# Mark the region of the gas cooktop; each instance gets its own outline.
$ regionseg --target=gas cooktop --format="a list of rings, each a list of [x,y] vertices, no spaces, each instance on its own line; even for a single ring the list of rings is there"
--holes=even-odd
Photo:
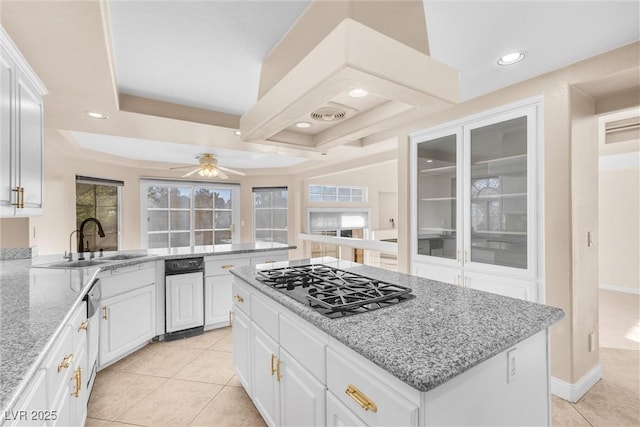
[[[367,312],[414,298],[409,288],[375,279],[321,264],[299,266],[262,270],[258,271],[258,280],[267,285],[314,309],[329,318],[337,318]]]

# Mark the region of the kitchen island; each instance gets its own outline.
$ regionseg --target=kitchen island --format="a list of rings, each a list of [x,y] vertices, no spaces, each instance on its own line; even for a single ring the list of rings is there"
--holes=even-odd
[[[564,317],[564,312],[556,308],[342,261],[318,259],[279,263],[268,268],[284,268],[307,264],[324,264],[389,283],[411,288],[414,298],[383,308],[339,318],[329,318],[287,295],[264,284],[256,267],[245,267],[234,270],[234,360],[236,374],[269,425],[313,424],[320,425],[549,425],[550,419],[548,328]]]
[[[296,247],[274,243],[263,243],[258,242],[188,248],[143,250],[109,253],[94,259],[95,263],[84,268],[63,268],[67,262],[60,255],[42,256],[31,259],[21,259],[0,261],[0,425],[13,425],[13,421],[47,421],[42,419],[22,420],[13,419],[22,415],[15,404],[27,398],[25,391],[33,380],[44,370],[43,365],[59,345],[64,330],[78,328],[78,324],[68,327],[75,322],[81,325],[87,314],[84,298],[96,278],[129,269],[153,269],[152,277],[157,278],[156,287],[163,288],[162,271],[154,272],[164,266],[164,260],[201,256],[213,260],[235,258],[267,260],[274,254],[282,254],[286,259],[286,251]],[[51,401],[52,397],[45,394],[51,390],[44,390],[43,399]],[[57,410],[48,404],[38,409]],[[84,319],[76,319],[76,315],[83,315]],[[90,367],[82,367],[85,374]],[[150,338],[156,335],[155,327]],[[73,329],[74,334],[83,331]],[[86,387],[81,388],[86,394]]]

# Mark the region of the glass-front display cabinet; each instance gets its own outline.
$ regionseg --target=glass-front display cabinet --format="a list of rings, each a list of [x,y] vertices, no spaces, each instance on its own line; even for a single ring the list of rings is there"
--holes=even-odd
[[[531,105],[466,121],[461,121],[451,126],[412,134],[412,243],[413,261],[464,270],[448,281],[462,284],[466,283],[466,271],[494,274],[503,274],[531,279],[536,277],[537,208],[536,199],[536,170],[537,106]]]

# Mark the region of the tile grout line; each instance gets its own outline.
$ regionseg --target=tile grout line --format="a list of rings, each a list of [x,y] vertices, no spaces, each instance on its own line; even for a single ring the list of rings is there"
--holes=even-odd
[[[187,426],[191,426],[192,424],[200,415],[212,402],[221,392],[226,386],[222,386],[214,395],[210,400],[206,402],[206,403],[203,407],[187,424]],[[194,382],[196,381],[191,381]]]

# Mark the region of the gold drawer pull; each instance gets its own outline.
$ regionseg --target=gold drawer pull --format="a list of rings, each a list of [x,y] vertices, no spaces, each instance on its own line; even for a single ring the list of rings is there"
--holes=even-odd
[[[345,392],[348,395],[353,399],[366,411],[370,411],[376,413],[377,411],[377,407],[375,403],[352,384],[349,384]]]
[[[277,359],[276,364],[276,378],[277,382],[280,382],[281,378],[280,366],[281,362],[280,359]]]
[[[276,356],[273,354],[271,354],[271,361],[270,368],[272,377],[275,374],[276,370],[275,366],[274,368],[274,363],[276,359]]]
[[[263,262],[264,263],[274,263],[278,261],[273,260],[268,260]]]
[[[229,311],[229,326],[232,326],[232,320],[233,312],[231,311]]]
[[[108,310],[107,306],[103,306],[103,319],[108,320]]]
[[[11,190],[12,192],[16,192],[16,203],[12,203],[11,205],[16,207],[17,208],[24,208],[24,187],[17,186],[16,188]]]
[[[74,375],[75,377],[75,390],[72,394],[72,396],[77,397],[79,397],[80,392],[82,385],[82,372],[81,367],[78,366],[76,370]]]
[[[238,302],[242,303],[244,302],[244,298],[241,296],[237,294],[234,296],[234,300]]]
[[[72,355],[74,354],[70,354],[66,355],[63,357],[63,361],[58,365],[58,372],[59,372],[63,369],[69,368],[69,367],[74,356]]]
[[[235,267],[234,266],[233,264],[228,264],[226,265],[222,265],[221,268],[227,270]]]
[[[78,328],[78,332],[82,331],[80,330],[85,330],[86,332],[88,325],[88,320],[86,320],[82,322]]]

